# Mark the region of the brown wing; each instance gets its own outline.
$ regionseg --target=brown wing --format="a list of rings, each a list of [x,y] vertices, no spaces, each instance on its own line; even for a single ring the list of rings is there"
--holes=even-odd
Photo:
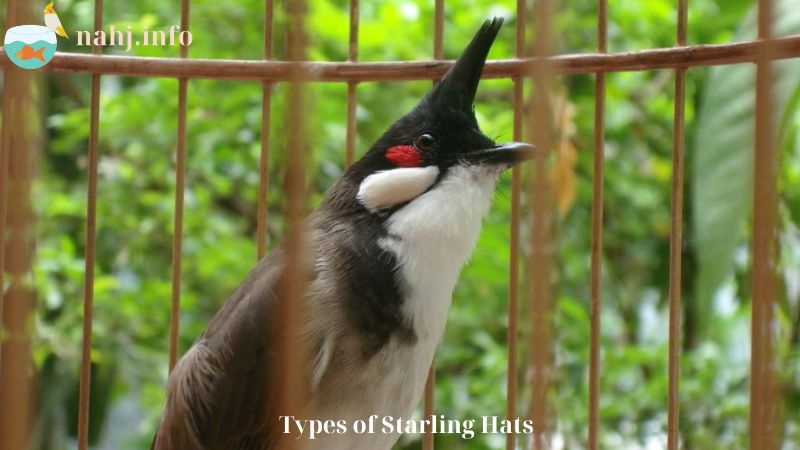
[[[273,448],[278,425],[277,418],[270,418],[270,410],[275,407],[276,395],[272,373],[277,363],[275,356],[276,312],[284,266],[283,251],[277,250],[258,264],[215,316],[201,337],[181,359],[168,379],[166,406],[151,448],[155,450],[263,450]]]

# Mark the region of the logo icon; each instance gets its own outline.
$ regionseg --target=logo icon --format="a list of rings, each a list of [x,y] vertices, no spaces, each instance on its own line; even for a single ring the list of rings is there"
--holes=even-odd
[[[57,35],[69,38],[56,13],[51,1],[44,9],[44,21],[46,26],[32,25],[24,25],[13,27],[7,30],[4,40],[4,49],[10,60],[16,65],[24,69],[38,69],[50,62],[57,49]]]

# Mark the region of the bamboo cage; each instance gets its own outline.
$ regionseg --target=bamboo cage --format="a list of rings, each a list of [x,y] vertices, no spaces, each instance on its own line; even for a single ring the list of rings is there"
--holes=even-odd
[[[544,127],[551,108],[546,94],[555,75],[595,74],[591,232],[590,345],[588,383],[588,448],[599,449],[599,381],[601,374],[600,322],[603,224],[603,164],[606,74],[616,72],[668,69],[675,71],[669,270],[668,398],[664,398],[669,450],[679,449],[679,392],[681,321],[681,250],[683,214],[685,90],[686,73],[690,68],[753,62],[757,68],[752,248],[753,254],[750,407],[750,449],[761,450],[779,449],[776,380],[771,329],[778,288],[774,260],[777,235],[777,155],[771,115],[771,61],[800,57],[800,36],[773,38],[771,28],[772,0],[758,0],[758,38],[752,41],[710,45],[687,45],[687,0],[679,0],[675,46],[608,54],[608,0],[597,0],[597,49],[591,54],[555,54],[550,24],[553,6],[551,0],[537,0],[532,11],[524,0],[517,0],[516,58],[487,61],[483,77],[513,79],[514,138],[520,139],[526,129],[539,148],[550,148],[548,132]],[[306,6],[302,0],[287,1],[289,59],[273,60],[274,0],[265,0],[263,60],[215,60],[190,58],[187,47],[182,47],[179,59],[103,55],[98,45],[91,54],[58,53],[44,70],[84,74],[91,79],[89,135],[83,339],[78,418],[78,449],[86,450],[88,439],[97,208],[101,78],[107,75],[174,78],[178,80],[173,244],[172,295],[169,308],[162,312],[171,316],[168,357],[170,370],[179,358],[178,330],[181,307],[181,274],[186,153],[187,85],[194,79],[259,80],[263,88],[260,179],[258,197],[258,257],[266,253],[267,207],[272,89],[275,83],[288,83],[293,96],[287,110],[294,130],[303,130],[302,97],[305,83],[347,83],[346,166],[353,162],[356,148],[356,106],[359,83],[379,81],[436,80],[453,63],[442,58],[445,0],[434,0],[433,49],[431,61],[359,62],[359,0],[350,0],[348,59],[340,62],[318,62],[305,60],[306,28],[304,20]],[[25,449],[32,418],[31,393],[27,380],[30,339],[26,325],[34,296],[21,280],[31,264],[31,253],[25,233],[32,225],[29,161],[37,155],[29,152],[23,112],[35,107],[26,95],[32,75],[14,67],[2,53],[3,87],[2,153],[0,179],[0,288],[0,316],[9,337],[2,345],[0,403],[0,450]],[[536,344],[529,355],[532,365],[530,417],[541,426],[532,438],[532,448],[547,448],[546,424],[550,421],[547,400],[552,332],[546,318],[552,300],[547,273],[554,256],[547,251],[549,236],[543,217],[548,214],[546,176],[538,176],[526,187],[517,167],[512,174],[509,294],[507,417],[518,416],[518,377],[519,319],[531,321]],[[289,133],[298,137],[288,141],[287,193],[288,248],[296,253],[304,245],[299,233],[306,196],[303,186],[303,133]],[[8,27],[26,22],[28,1],[8,0],[7,7]],[[531,219],[530,260],[520,269],[520,221]],[[298,258],[289,258],[291,275],[287,295],[300,295]],[[434,361],[425,395],[425,412],[434,412]],[[181,30],[189,30],[190,0],[180,0]],[[94,29],[103,29],[103,0],[95,0]],[[537,88],[532,100],[523,98],[523,84],[530,79]],[[288,403],[302,401],[302,388],[289,386]],[[521,211],[520,196],[526,188],[532,203],[529,212]],[[287,380],[295,379],[299,364],[286,364]],[[532,317],[517,317],[519,302],[525,302]],[[507,449],[519,448],[518,437],[507,435]],[[429,434],[423,438],[423,449],[433,449],[433,437]],[[534,161],[534,170],[543,175],[545,161]],[[290,325],[300,311],[289,311],[286,318]],[[527,100],[533,110],[528,118],[522,113]],[[523,276],[527,281],[525,290],[518,289]]]

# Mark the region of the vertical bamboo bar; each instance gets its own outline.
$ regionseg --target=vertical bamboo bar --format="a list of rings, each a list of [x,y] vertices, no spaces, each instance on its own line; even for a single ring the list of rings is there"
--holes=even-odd
[[[17,76],[23,72],[11,72],[16,69],[9,68],[3,71],[4,76],[2,104],[2,111],[3,115],[0,151],[0,329],[2,329],[4,313],[5,281],[5,253],[7,197],[10,158],[11,134],[12,128],[8,119],[11,115],[12,99],[12,94],[15,90],[11,86],[10,80]],[[9,0],[6,7],[7,28],[23,23],[16,18],[16,0]],[[0,341],[0,374],[2,374],[2,341]]]
[[[2,143],[0,146],[0,330],[2,330],[4,314],[5,286],[5,253],[6,231],[7,195],[9,173],[10,155],[10,137],[11,131],[10,120],[4,119],[2,129]],[[6,70],[4,74],[2,114],[3,119],[10,117],[11,103],[11,96],[12,90],[10,80],[12,76],[10,70]],[[2,354],[2,337],[0,337],[0,374],[2,374],[3,365]]]
[[[443,43],[444,21],[444,0],[435,0],[434,9],[434,27],[433,56],[435,60],[439,60],[443,58]]]
[[[179,350],[178,340],[179,332],[181,280],[182,250],[184,206],[185,178],[187,86],[188,78],[180,78],[178,82],[178,113],[176,159],[176,181],[174,207],[173,239],[172,248],[172,290],[170,318],[169,365],[169,371],[171,372],[177,361]],[[181,0],[181,31],[189,31],[189,0]],[[181,46],[180,57],[185,59],[188,55],[188,47]]]
[[[679,436],[680,413],[679,394],[681,331],[681,274],[683,210],[684,151],[685,101],[685,85],[686,67],[680,67],[676,69],[675,80],[674,118],[673,135],[673,158],[671,200],[670,270],[669,287],[669,325],[668,398],[668,450],[678,450],[680,441]],[[687,30],[688,0],[678,0],[677,44],[684,47],[687,42]]]
[[[547,164],[547,156],[552,148],[552,129],[553,117],[551,101],[552,68],[549,63],[543,61],[533,69],[534,94],[532,98],[531,135],[534,143],[542,152],[534,159],[532,179],[529,187],[531,231],[530,246],[531,252],[527,266],[528,298],[530,304],[532,324],[531,341],[531,401],[529,412],[534,428],[531,447],[535,450],[549,448],[549,433],[551,429],[547,396],[552,375],[552,300],[551,277],[551,255],[553,216]],[[548,0],[535,1],[533,13],[535,29],[533,56],[541,58],[552,54],[552,3]]]
[[[773,333],[774,309],[779,292],[776,268],[778,264],[777,247],[777,151],[774,133],[773,112],[774,102],[772,96],[773,74],[768,57],[756,64],[756,91],[753,210],[752,266],[751,368],[750,393],[749,441],[751,450],[773,450],[778,448],[778,389],[774,365]],[[773,5],[771,0],[758,0],[758,36],[760,40],[768,40],[772,38]]]
[[[0,147],[0,331],[0,421],[0,450],[15,450],[29,448],[31,431],[35,422],[34,398],[35,380],[31,357],[30,320],[34,305],[34,298],[29,285],[25,280],[30,271],[32,256],[32,213],[30,201],[30,186],[32,179],[32,161],[36,154],[30,133],[32,78],[30,71],[9,67],[3,71],[2,124]],[[6,9],[6,25],[10,27],[31,22],[30,10],[26,1],[9,0]]]
[[[0,249],[7,258],[8,287],[3,299],[6,303],[1,323],[2,329],[0,376],[0,450],[16,450],[29,448],[36,413],[34,405],[35,387],[35,372],[31,352],[31,314],[34,308],[34,294],[29,282],[33,253],[33,213],[30,201],[33,162],[36,152],[30,130],[32,83],[32,76],[21,69],[12,68],[4,73],[3,116],[3,176],[9,200],[6,217],[7,222],[2,228],[0,238],[9,242]],[[0,285],[0,290],[5,289],[6,285]]]
[[[271,113],[272,83],[265,80],[262,84],[262,113],[261,136],[261,151],[260,158],[257,231],[257,255],[259,261],[266,255],[268,214],[267,203],[269,184],[269,161],[270,139]],[[264,26],[265,30],[264,41],[264,60],[272,60],[272,51],[274,6],[273,0],[265,0],[265,11]]]
[[[94,288],[94,273],[96,230],[97,184],[98,166],[99,110],[100,84],[100,74],[93,74],[91,80],[90,129],[88,156],[87,215],[86,228],[85,273],[81,361],[79,396],[78,433],[78,450],[88,450],[90,384],[91,380],[91,357],[92,335]],[[103,0],[95,0],[94,30],[102,30]],[[98,55],[102,53],[102,46],[93,46],[92,50],[94,54]]]
[[[589,370],[589,412],[588,441],[590,450],[597,450],[599,431],[599,399],[601,319],[602,240],[603,231],[604,131],[605,96],[606,74],[601,71],[596,74],[595,81],[594,140],[592,191],[591,258],[590,347]],[[607,0],[598,0],[598,18],[597,45],[599,53],[607,53]]]
[[[435,0],[434,9],[434,31],[433,54],[435,60],[443,59],[443,40],[444,18],[444,0]],[[436,370],[435,372],[436,361],[434,356],[430,366],[425,388],[424,401],[424,417],[429,418],[434,414],[435,400],[435,388]],[[434,436],[429,430],[423,436],[423,450],[434,450]]]
[[[506,414],[507,420],[514,420],[517,416],[517,398],[518,392],[517,369],[518,343],[519,253],[520,241],[519,237],[520,221],[521,174],[519,165],[512,168],[510,249],[509,264],[508,328],[507,333],[508,348]],[[516,76],[513,80],[513,107],[514,111],[513,126],[514,141],[521,141],[523,137],[523,127],[522,123],[523,111],[523,96],[524,78]],[[525,56],[525,27],[527,19],[525,0],[517,0],[517,18],[515,44],[515,57],[520,58]],[[513,450],[516,446],[516,434],[510,432],[506,437],[506,450]]]
[[[285,281],[282,288],[279,314],[282,333],[279,359],[286,362],[279,373],[281,388],[279,402],[281,415],[298,415],[308,396],[307,385],[301,381],[305,379],[308,352],[298,330],[302,329],[303,318],[306,313],[303,294],[305,277],[304,256],[306,250],[304,229],[307,210],[307,191],[305,185],[306,154],[305,125],[305,90],[301,79],[303,75],[301,62],[305,60],[307,39],[305,28],[306,3],[302,0],[286,0],[285,4],[288,29],[287,34],[287,60],[291,63],[286,118],[286,147],[285,199],[286,235],[285,248],[286,252]],[[302,449],[302,441],[287,438],[282,448]]]
[[[357,103],[356,99],[357,81],[348,81],[347,102],[347,126],[346,149],[346,166],[348,167],[353,163],[354,159],[356,143],[356,113]],[[359,20],[359,0],[350,0],[350,28],[349,41],[348,62],[354,62],[358,61],[358,42]]]

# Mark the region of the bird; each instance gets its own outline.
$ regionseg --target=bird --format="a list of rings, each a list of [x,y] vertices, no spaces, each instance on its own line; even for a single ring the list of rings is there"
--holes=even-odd
[[[504,170],[536,156],[536,147],[522,142],[496,143],[481,131],[472,107],[487,55],[504,21],[500,17],[486,20],[454,64],[410,112],[401,117],[334,183],[305,222],[304,253],[298,259],[303,269],[300,325],[303,348],[300,382],[309,393],[298,417],[333,421],[335,428],[302,441],[307,450],[388,450],[399,439],[399,431],[356,434],[351,425],[372,416],[409,419],[421,398],[437,344],[441,340],[459,273],[476,244],[482,220],[489,211],[498,178]],[[280,416],[281,371],[286,363],[281,354],[281,311],[286,309],[287,251],[283,243],[261,260],[239,285],[167,378],[166,404],[151,446],[152,450],[269,450],[283,448],[291,424]]]
[[[45,6],[44,11],[44,21],[46,26],[49,30],[54,32],[60,36],[64,37],[69,39],[68,35],[65,30],[54,8],[54,3],[50,2]]]

